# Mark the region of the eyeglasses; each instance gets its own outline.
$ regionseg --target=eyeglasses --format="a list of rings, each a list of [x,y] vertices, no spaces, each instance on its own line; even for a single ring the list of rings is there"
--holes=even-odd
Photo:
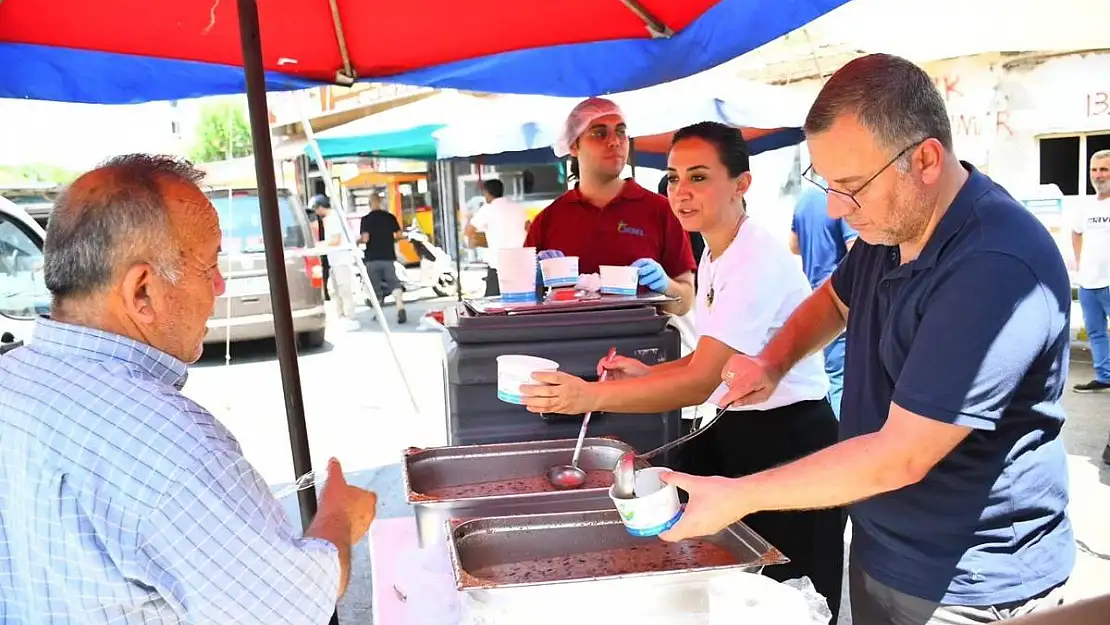
[[[812,163],[801,176],[805,179],[823,191],[827,194],[835,194],[855,205],[858,210],[862,208],[856,196],[865,190],[870,184],[895,163],[900,159],[926,141],[930,137],[925,137],[913,143],[906,147],[855,190],[851,192],[840,191],[835,189],[829,188],[828,185],[818,181],[813,178],[813,168]]]

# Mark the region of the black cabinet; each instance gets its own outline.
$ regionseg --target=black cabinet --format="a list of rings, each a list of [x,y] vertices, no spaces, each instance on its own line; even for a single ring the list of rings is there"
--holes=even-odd
[[[545,313],[541,314],[462,317],[456,316],[446,324],[444,371],[448,445],[462,445],[576,438],[580,427],[582,415],[537,415],[520,406],[503,402],[497,398],[497,355],[522,354],[552,359],[560,364],[560,370],[592,381],[597,379],[596,368],[598,361],[614,346],[621,355],[635,357],[650,365],[680,358],[679,333],[666,325],[668,319],[649,306],[628,309]],[[654,414],[595,413],[591,418],[589,436],[614,436],[641,452],[653,449],[680,436],[681,410]],[[674,459],[666,455],[657,462],[670,465]]]

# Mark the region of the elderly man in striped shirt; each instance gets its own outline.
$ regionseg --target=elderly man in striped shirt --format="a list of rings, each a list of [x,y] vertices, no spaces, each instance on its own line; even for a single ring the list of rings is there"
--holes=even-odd
[[[198,186],[202,174],[187,163],[166,157],[132,155],[117,158],[77,179],[58,201],[47,231],[44,278],[53,296],[52,319],[40,319],[29,345],[0,357],[0,622],[11,625],[222,623],[326,623],[347,583],[352,546],[366,533],[374,515],[375,494],[345,484],[339,464],[332,460],[315,521],[301,537],[230,434],[210,413],[181,394],[188,366],[200,357],[207,319],[224,287],[217,260],[221,239],[217,213]]]

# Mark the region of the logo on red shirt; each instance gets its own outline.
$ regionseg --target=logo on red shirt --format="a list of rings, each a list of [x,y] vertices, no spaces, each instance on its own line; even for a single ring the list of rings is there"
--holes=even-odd
[[[620,233],[629,234],[642,237],[645,236],[643,229],[630,226],[622,220],[618,223],[617,230]]]

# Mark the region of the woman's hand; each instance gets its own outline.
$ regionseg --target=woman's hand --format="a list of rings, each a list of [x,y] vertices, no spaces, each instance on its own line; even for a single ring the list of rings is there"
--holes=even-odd
[[[646,376],[650,373],[650,367],[639,360],[634,358],[622,356],[615,356],[611,359],[603,358],[598,363],[597,371],[599,376],[608,371],[607,380],[615,380],[635,378]]]
[[[520,390],[524,404],[532,413],[551,413],[572,415],[585,413],[597,409],[598,399],[595,385],[564,372],[534,372],[533,377],[539,384],[521,385]]]

